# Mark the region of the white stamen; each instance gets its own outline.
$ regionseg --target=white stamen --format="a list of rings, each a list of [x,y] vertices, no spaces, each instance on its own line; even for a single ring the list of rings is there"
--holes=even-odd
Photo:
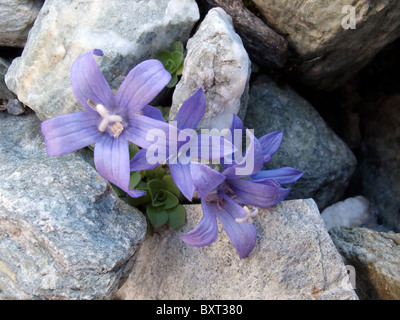
[[[102,118],[103,118],[98,127],[99,132],[104,132],[108,126],[113,133],[114,133],[114,138],[116,138],[121,134],[123,130],[122,121],[122,117],[118,115],[110,115],[109,111],[102,105],[101,104],[97,104],[90,100],[88,100],[87,103],[90,107],[97,111]],[[110,122],[114,124],[110,126],[109,126]]]
[[[108,124],[109,123],[107,119],[103,119],[100,124],[99,123],[98,129],[100,132],[104,132],[107,128]]]
[[[251,212],[245,205],[243,208],[245,212],[246,216],[242,218],[236,218],[235,220],[237,223],[241,223],[246,222],[250,224],[254,223],[253,222],[253,218],[258,214],[258,210],[257,208],[253,208]]]
[[[118,115],[110,115],[112,116],[108,116],[108,118],[109,122],[113,122],[120,123],[122,122],[122,117]]]
[[[103,105],[99,104],[98,105],[97,103],[95,111],[96,110],[104,119],[105,117],[105,119],[109,117],[109,112]]]

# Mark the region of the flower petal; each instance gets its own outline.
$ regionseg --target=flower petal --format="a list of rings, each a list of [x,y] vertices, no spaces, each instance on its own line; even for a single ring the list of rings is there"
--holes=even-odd
[[[203,216],[199,224],[193,229],[189,232],[180,236],[181,240],[188,244],[193,246],[200,247],[209,245],[215,241],[218,235],[218,227],[216,217],[216,212],[218,211],[218,207],[215,204],[209,203],[203,199],[202,200]]]
[[[81,105],[88,111],[94,111],[88,106],[87,102],[89,99],[96,103],[102,104],[106,107],[113,107],[115,104],[114,95],[105,78],[98,66],[94,58],[94,55],[103,56],[103,52],[99,49],[95,49],[78,57],[73,63],[71,67],[70,74],[71,84],[74,95]]]
[[[94,143],[98,137],[103,134],[97,129],[97,125],[99,118],[98,114],[85,111],[63,115],[43,121],[41,124],[41,130],[46,142],[46,149],[49,156],[58,156],[72,152]]]
[[[290,188],[286,189],[281,188],[273,183],[269,183],[266,180],[265,183],[257,183],[249,180],[237,179],[229,179],[227,182],[235,194],[234,201],[240,204],[249,205],[265,208],[271,207],[283,200],[287,197],[290,192]],[[274,182],[274,180],[270,179],[270,182]]]
[[[240,149],[236,147],[238,147],[242,144],[242,140],[243,130],[244,128],[242,120],[235,114],[233,114],[233,118],[232,123],[230,128],[231,134],[231,141],[234,146],[239,150]],[[236,141],[235,136],[240,140],[238,141]],[[235,140],[237,144],[236,146],[235,144]],[[235,152],[235,150],[232,151]],[[235,133],[236,131],[236,135]]]
[[[127,75],[116,94],[116,101],[118,106],[124,108],[129,109],[129,112],[136,113],[140,111],[143,107],[151,102],[161,91],[168,83],[171,78],[170,72],[166,71],[161,62],[155,59],[151,59],[142,62],[133,68]]]
[[[289,167],[283,167],[278,169],[268,170],[261,171],[250,177],[255,182],[259,182],[256,180],[260,180],[268,178],[274,179],[276,181],[281,185],[287,185],[296,182],[304,173],[303,171],[299,170]]]
[[[183,103],[176,116],[174,120],[177,122],[177,127],[182,130],[185,129],[195,129],[203,116],[206,108],[206,102],[204,93],[202,88],[200,88],[191,96]]]
[[[234,163],[234,159],[241,155],[242,145],[243,127],[243,123],[239,117],[235,114],[233,114],[232,124],[229,130],[229,134],[225,135],[225,138],[230,142],[233,147],[225,146],[226,150],[225,155],[223,159],[220,160],[223,165],[224,170]]]
[[[243,127],[244,128],[242,120],[235,114],[233,114],[232,124],[231,125],[230,130],[232,134],[233,137],[234,135],[234,130],[239,130],[243,131]]]
[[[223,159],[222,158],[230,156],[236,149],[229,140],[219,136],[206,134],[200,134],[197,141],[198,143],[197,151],[199,153],[197,158],[199,159],[212,161],[213,160],[217,160],[222,159],[218,163],[222,163]]]
[[[131,160],[130,163],[130,171],[153,170],[152,169],[156,168],[159,164],[160,163],[150,164],[148,163],[146,155],[147,151],[148,150],[142,149],[140,149]]]
[[[262,150],[261,146],[259,142],[252,133],[248,130],[246,130],[247,135],[250,137],[251,141],[249,147],[246,151],[245,155],[241,161],[237,162],[232,165],[228,166],[225,165],[226,169],[222,172],[226,177],[231,178],[243,177],[252,175],[258,172],[262,169],[263,165],[263,157]]]
[[[230,198],[224,194],[220,194],[224,201],[219,205],[220,209],[216,212],[218,218],[227,234],[235,246],[240,258],[241,259],[248,256],[254,248],[257,240],[257,233],[254,225],[246,222],[239,223],[234,219],[242,218],[246,215],[244,209]]]
[[[142,110],[142,114],[153,119],[161,121],[166,122],[161,112],[158,108],[148,105],[146,105]]]
[[[200,163],[191,163],[190,169],[193,182],[198,195],[201,199],[206,196],[213,191],[225,180],[225,176],[215,170],[204,164]]]
[[[271,158],[276,152],[278,150],[283,138],[283,131],[276,131],[265,135],[258,139],[261,145],[263,151],[264,161],[264,162],[268,162]]]
[[[180,190],[185,197],[190,201],[192,200],[195,188],[192,180],[191,173],[190,169],[191,165],[190,163],[186,164],[181,164],[178,159],[177,164],[172,164],[168,167],[170,167],[171,175],[176,185]]]
[[[172,137],[173,135],[177,136],[181,133],[177,128],[172,126],[165,122],[153,119],[144,115],[134,114],[129,116],[129,127],[124,131],[127,139],[138,146],[144,149],[147,149],[151,146],[160,146],[159,153],[160,151],[159,157],[167,156],[169,150],[177,150],[177,140]],[[181,135],[185,136],[184,131]],[[166,159],[159,162],[164,162]]]
[[[129,163],[129,148],[128,143],[123,136],[116,138],[111,137],[110,135],[104,134],[96,142],[94,150],[94,161],[96,169],[101,176],[121,189],[129,194],[131,197],[136,198],[145,194],[145,192],[131,189],[129,189],[130,176]]]

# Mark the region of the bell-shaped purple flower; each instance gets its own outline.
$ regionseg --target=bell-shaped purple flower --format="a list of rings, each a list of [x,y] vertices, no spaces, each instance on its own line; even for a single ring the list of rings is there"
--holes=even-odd
[[[139,113],[148,103],[154,99],[170,80],[171,76],[165,69],[159,60],[147,60],[139,64],[131,70],[124,80],[117,92],[114,94],[96,63],[94,55],[103,56],[103,52],[97,48],[78,57],[71,66],[70,76],[73,93],[85,110],[81,112],[63,115],[42,122],[41,129],[45,139],[47,153],[51,156],[58,156],[69,153],[94,143],[94,161],[96,169],[101,176],[134,197],[142,196],[145,192],[129,189],[130,176],[129,141],[143,148],[149,147],[156,138],[147,136],[151,129],[156,128],[164,131],[167,138],[170,125]],[[159,143],[168,143],[166,140]]]
[[[218,160],[231,153],[234,148],[232,144],[222,137],[209,135],[204,133],[198,135],[195,130],[205,112],[206,106],[206,100],[202,88],[200,88],[182,104],[173,122],[181,132],[186,132],[185,141],[180,141],[177,136],[170,135],[170,140],[176,139],[174,141],[170,141],[170,145],[176,146],[176,148],[168,150],[165,159],[169,166],[173,180],[184,196],[191,202],[195,190],[191,174],[191,164],[193,159],[199,159],[211,161]],[[149,164],[147,157],[147,150],[141,149],[131,161],[131,171],[147,170],[151,170],[161,163]],[[159,109],[147,105],[143,110],[143,114],[161,121],[165,121]]]
[[[215,241],[218,235],[217,217],[221,223],[227,234],[235,246],[240,259],[249,255],[255,246],[257,237],[256,230],[252,223],[258,209],[249,210],[246,205],[264,208],[270,207],[285,199],[290,192],[290,188],[284,189],[281,185],[292,183],[301,177],[302,171],[291,168],[284,168],[267,171],[261,171],[264,163],[270,160],[272,156],[278,149],[282,139],[282,132],[278,131],[257,139],[247,130],[247,135],[251,138],[251,142],[243,158],[240,162],[233,161],[230,165],[225,163],[221,173],[201,163],[192,164],[191,169],[192,178],[198,195],[201,199],[204,215],[198,226],[186,234],[182,235],[181,239],[187,244],[195,246],[204,246],[209,245]],[[230,131],[243,130],[243,125],[240,119],[235,114]]]

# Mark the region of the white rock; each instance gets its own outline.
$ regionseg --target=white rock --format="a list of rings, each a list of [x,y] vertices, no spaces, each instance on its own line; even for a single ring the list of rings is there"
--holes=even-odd
[[[208,13],[195,34],[187,43],[187,54],[184,64],[183,75],[174,92],[170,116],[171,120],[175,117],[182,103],[201,86],[205,92],[207,105],[205,115],[199,124],[198,129],[216,129],[230,128],[233,113],[238,113],[240,109],[243,114],[247,106],[247,99],[248,83],[251,71],[251,63],[241,39],[235,31],[232,23],[232,19],[222,8],[213,8]]]
[[[321,215],[326,225],[327,231],[334,227],[358,227],[368,222],[372,218],[372,214],[370,209],[369,202],[365,197],[361,196],[357,196],[352,198],[347,198],[346,200],[338,202],[328,207],[322,211]]]
[[[17,47],[23,47],[27,39],[28,33],[34,22],[35,18],[36,18],[43,3],[43,0],[0,0],[0,46]]]
[[[99,60],[100,67],[113,89],[117,89],[129,71],[137,64],[146,59],[154,57],[157,51],[169,48],[174,41],[186,42],[195,23],[199,18],[198,6],[194,0],[131,1],[127,0],[114,1],[46,0],[29,35],[25,48],[21,57],[14,60],[6,74],[5,81],[10,90],[17,94],[19,100],[36,112],[39,118],[43,120],[62,114],[78,111],[81,107],[73,96],[70,84],[70,68],[73,62],[78,56],[95,48],[103,50],[105,56]]]

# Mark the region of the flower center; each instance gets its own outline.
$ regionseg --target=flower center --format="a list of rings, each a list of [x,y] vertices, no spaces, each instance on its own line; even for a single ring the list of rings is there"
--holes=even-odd
[[[238,223],[241,223],[246,222],[250,224],[254,223],[253,222],[253,218],[257,215],[258,211],[258,209],[257,208],[253,208],[250,212],[250,210],[248,207],[244,206],[243,208],[245,212],[245,217],[241,218],[237,218],[234,220]]]
[[[103,105],[99,104],[96,103],[88,99],[87,103],[90,107],[97,111],[102,118],[102,120],[99,125],[97,129],[101,132],[105,132],[108,127],[112,133],[114,138],[118,138],[121,133],[123,132],[122,117],[118,115],[113,115],[115,114],[110,115],[110,113]]]

